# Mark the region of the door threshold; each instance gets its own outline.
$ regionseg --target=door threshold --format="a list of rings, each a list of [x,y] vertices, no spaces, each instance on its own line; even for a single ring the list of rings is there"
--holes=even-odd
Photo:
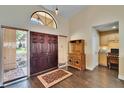
[[[5,82],[4,82],[3,86],[4,84],[4,87],[14,84],[18,82],[20,82],[27,79],[28,77],[29,76],[26,76],[13,80]]]
[[[57,69],[59,67],[52,67],[54,68],[50,68],[40,72],[36,73],[30,75],[31,77],[39,75],[47,72],[50,71]]]
[[[4,88],[3,84],[0,83],[0,88]]]

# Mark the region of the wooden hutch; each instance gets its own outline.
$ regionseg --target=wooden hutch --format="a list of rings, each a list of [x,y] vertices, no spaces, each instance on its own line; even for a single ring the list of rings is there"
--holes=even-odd
[[[85,53],[84,46],[85,48],[84,44],[85,44],[84,40],[73,40],[69,42],[69,54],[68,58],[69,56],[68,60],[69,58],[68,62],[68,66],[70,66],[76,68],[80,70],[85,70]]]

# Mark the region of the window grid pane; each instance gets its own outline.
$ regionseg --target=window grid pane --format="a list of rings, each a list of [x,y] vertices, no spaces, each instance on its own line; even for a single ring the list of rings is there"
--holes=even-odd
[[[33,24],[38,25],[38,24],[47,26],[53,28],[57,29],[55,28],[57,28],[56,23],[52,16],[49,14],[45,12],[37,12],[34,14],[33,15],[31,19],[31,24]]]

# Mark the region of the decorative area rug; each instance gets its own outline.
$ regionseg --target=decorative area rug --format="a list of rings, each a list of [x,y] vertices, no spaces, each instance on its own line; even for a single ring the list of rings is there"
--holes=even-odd
[[[12,70],[11,70],[4,73],[4,82],[5,82],[15,79],[25,76],[24,72],[21,68],[17,68]]]
[[[52,71],[51,71],[47,73],[37,76],[37,77],[42,83],[46,88],[50,87],[63,80],[72,75],[72,73],[68,71],[61,69],[57,69]]]

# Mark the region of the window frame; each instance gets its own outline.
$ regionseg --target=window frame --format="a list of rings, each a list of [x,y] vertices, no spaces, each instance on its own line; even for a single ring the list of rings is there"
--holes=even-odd
[[[58,28],[57,23],[54,17],[53,16],[53,15],[46,11],[36,11],[33,13],[32,14],[30,18],[30,22],[32,17],[33,19],[33,15],[38,12],[43,12],[47,14],[52,18],[54,22],[56,27],[55,28],[53,27],[51,28],[57,29]]]

